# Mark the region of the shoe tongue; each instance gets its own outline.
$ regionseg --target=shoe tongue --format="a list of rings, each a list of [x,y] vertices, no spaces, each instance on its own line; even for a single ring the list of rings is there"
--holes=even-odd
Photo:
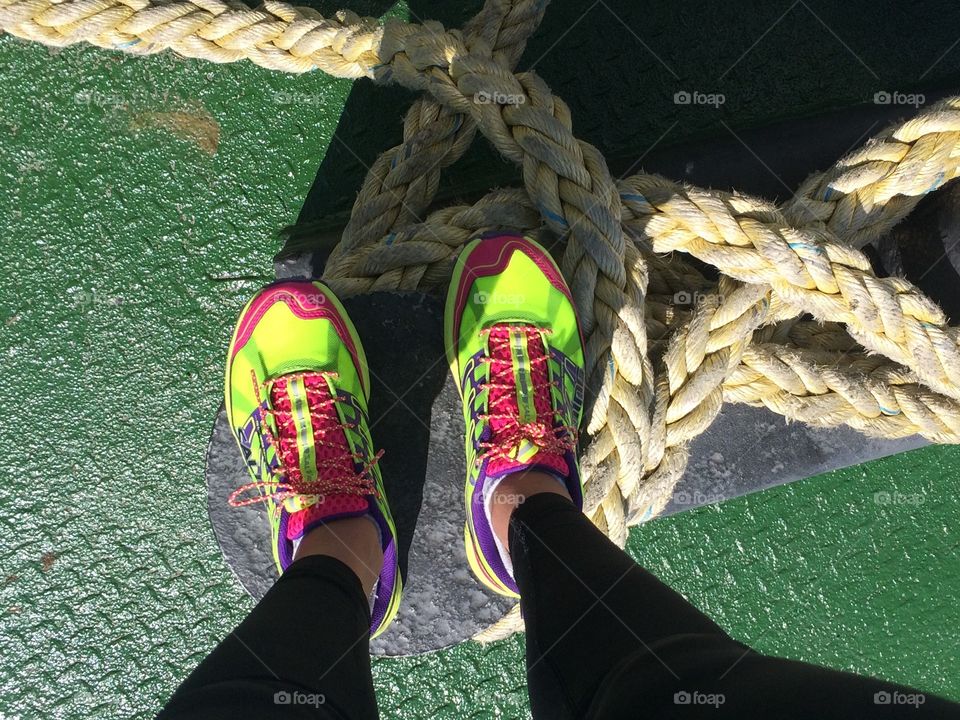
[[[488,344],[491,363],[489,406],[490,443],[503,442],[502,453],[492,456],[487,465],[487,476],[497,476],[535,465],[545,467],[563,476],[569,475],[569,468],[562,453],[545,451],[534,442],[535,438],[518,434],[516,428],[522,426],[535,433],[552,433],[554,414],[550,396],[549,371],[545,360],[547,352],[541,332],[531,325],[495,325],[489,332]]]
[[[352,458],[352,452],[340,419],[327,378],[323,374],[306,372],[283,376],[272,383],[270,400],[276,425],[277,455],[287,481],[292,484],[317,482],[329,478],[344,478],[354,476],[359,472]],[[362,514],[370,510],[367,496],[354,493],[326,493],[319,495],[298,495],[284,500],[284,508],[289,514],[286,537],[292,541],[320,522],[336,517]]]

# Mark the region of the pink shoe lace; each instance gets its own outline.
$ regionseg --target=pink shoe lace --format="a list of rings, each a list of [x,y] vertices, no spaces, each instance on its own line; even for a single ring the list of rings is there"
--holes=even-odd
[[[489,381],[481,387],[489,390],[488,412],[484,417],[489,421],[490,438],[479,446],[486,449],[478,457],[478,463],[488,458],[487,475],[495,476],[533,465],[544,466],[564,478],[571,472],[564,454],[576,447],[577,429],[563,424],[554,425],[560,415],[552,407],[550,392],[557,383],[549,379],[548,356],[540,333],[549,331],[530,326],[495,325],[483,332],[488,334],[489,356],[482,361],[490,365]],[[533,422],[521,423],[510,345],[510,331],[521,329],[526,337],[536,418]],[[524,439],[539,448],[533,458],[520,462],[513,454]]]
[[[360,513],[367,509],[367,497],[377,493],[370,471],[383,453],[378,453],[369,461],[363,456],[352,451],[346,437],[345,427],[340,420],[334,405],[344,400],[331,394],[326,377],[336,377],[336,373],[322,372],[306,372],[286,375],[266,383],[270,398],[270,409],[265,412],[273,417],[277,430],[275,437],[265,419],[262,425],[268,443],[275,448],[279,465],[274,471],[275,481],[251,482],[235,490],[228,499],[231,506],[242,507],[271,499],[279,505],[290,498],[305,496],[321,498],[322,502],[308,505],[301,510],[291,513],[287,527],[288,539],[299,537],[307,525],[333,515]],[[303,381],[312,426],[317,480],[303,478],[291,400],[287,392],[289,381],[297,377]],[[355,463],[363,463],[363,469],[358,474]],[[243,495],[258,490],[256,495],[241,499]],[[258,401],[260,392],[255,383]]]

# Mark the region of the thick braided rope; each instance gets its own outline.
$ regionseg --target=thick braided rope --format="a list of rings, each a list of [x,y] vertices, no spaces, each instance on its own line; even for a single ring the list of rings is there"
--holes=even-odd
[[[223,63],[246,59],[269,69],[300,73],[318,69],[335,76],[347,78],[370,77],[379,60],[377,52],[382,36],[382,26],[375,20],[342,10],[332,18],[325,18],[312,9],[270,0],[254,11],[238,0],[175,0],[168,2],[145,0],[0,0],[0,30],[19,37],[55,46],[86,42],[105,48],[137,54],[150,54],[169,49],[188,57]]]
[[[886,129],[863,146],[842,159],[828,171],[808,178],[790,201],[783,206],[784,215],[792,225],[799,226],[819,221],[846,244],[858,248],[882,236],[911,212],[921,197],[956,177],[958,170],[958,139],[956,134],[960,129],[957,116],[960,100],[952,97],[905,123]]]
[[[625,222],[649,239],[655,252],[681,250],[717,267],[724,273],[746,282],[769,284],[780,298],[820,319],[842,322],[852,336],[865,347],[911,368],[923,382],[938,392],[956,398],[960,397],[960,331],[949,326],[941,310],[912,284],[900,278],[876,278],[865,255],[833,239],[825,228],[795,228],[782,221],[766,222],[755,219],[757,204],[749,198],[730,196],[683,187],[654,176],[637,176],[626,183],[630,190],[624,205],[634,215]]]
[[[481,130],[503,154],[521,164],[527,192],[552,229],[569,237],[563,260],[586,335],[587,372],[594,402],[588,432],[604,425],[616,391],[640,400],[633,404],[652,409],[652,372],[645,348],[645,327],[642,312],[646,281],[639,253],[629,256],[618,220],[617,193],[598,150],[573,138],[569,111],[534,74],[512,75],[490,59],[487,49],[478,44],[468,48],[456,32],[443,35],[441,27],[427,23],[421,28],[388,25],[382,53],[386,62],[377,78],[397,81],[408,87],[427,90],[451,109],[474,115]],[[593,519],[621,544],[627,535],[623,508],[611,494],[604,501]],[[676,482],[683,470],[683,460],[658,463],[655,480],[665,487]],[[632,486],[644,469],[642,463],[630,462],[619,466],[617,477]],[[480,96],[514,98],[506,105],[474,102]],[[644,452],[653,449],[660,461],[666,458],[660,443],[641,446]],[[631,283],[627,282],[626,269],[632,268]],[[642,426],[635,437],[644,437]]]
[[[627,247],[619,220],[620,210],[618,194],[602,157],[595,147],[574,138],[568,107],[533,73],[515,74],[496,62],[482,43],[467,47],[456,32],[443,33],[441,27],[426,23],[421,27],[387,24],[381,53],[386,64],[378,72],[378,80],[393,80],[411,88],[425,90],[446,106],[474,117],[483,133],[504,156],[520,164],[527,193],[550,229],[569,238],[562,264],[570,283],[586,340],[587,372],[595,403],[587,427],[590,432],[603,424],[614,378],[622,375],[642,398],[652,398],[652,374],[647,357],[644,321],[642,311],[645,281],[627,288],[625,257]],[[508,104],[476,101],[480,97],[501,98]],[[611,352],[614,347],[622,348],[616,362]]]
[[[420,97],[405,115],[403,143],[381,154],[369,170],[353,207],[350,220],[343,232],[340,241],[327,260],[327,272],[335,276],[358,248],[376,242],[389,232],[419,221],[436,194],[442,170],[457,161],[471,144],[476,133],[476,124],[472,117],[454,112],[428,97]],[[511,69],[519,59],[529,37],[542,20],[547,3],[537,0],[488,0],[480,12],[464,29],[468,42],[481,40],[489,44],[495,58]]]
[[[910,142],[917,142],[918,138],[928,134],[931,125],[936,126],[938,122],[936,118],[932,122],[928,119],[925,127],[923,121],[915,123],[916,127],[910,132],[911,128],[908,127],[906,132],[901,131],[901,134],[891,133],[891,137],[895,139],[900,147],[898,149],[902,150],[904,145],[903,140]],[[873,349],[878,349],[878,346],[882,346],[886,338],[878,336],[877,328],[868,328],[868,333],[859,332],[860,336],[866,338],[866,344]],[[931,330],[927,335],[934,335],[931,341],[924,347],[919,347],[910,355],[902,353],[892,353],[894,359],[900,361],[905,361],[914,360],[917,355],[917,351],[930,350],[929,345],[938,340],[935,330]],[[922,307],[918,313],[918,321],[927,325],[931,325],[931,321],[936,322],[942,322],[942,318],[934,317],[936,313],[929,313],[929,307]],[[950,383],[937,382],[936,378],[932,374],[928,374],[925,379],[939,389],[950,392]],[[503,138],[507,135],[502,131],[499,135],[501,141],[498,146],[508,157],[510,153],[510,148],[509,143],[504,143]],[[929,191],[931,185],[927,184],[923,184],[919,188],[907,189],[906,192],[910,192],[914,195]],[[868,320],[872,319],[868,311],[863,310],[853,315],[853,317],[859,320],[867,319]],[[455,54],[448,57],[451,62],[451,76],[457,76],[456,67],[457,58]],[[499,94],[509,95],[508,90],[514,89],[507,84],[498,89]],[[836,311],[834,315],[835,319],[844,320],[849,322],[850,317],[845,317],[842,312]],[[901,161],[905,161],[905,158],[911,158],[909,151],[900,153],[896,157]],[[892,287],[892,292],[903,294],[905,287]],[[952,151],[943,151],[943,158],[948,159],[952,156]],[[869,269],[865,262],[859,264],[857,269],[864,270]],[[461,77],[470,77],[471,70],[469,68],[461,74]],[[755,206],[751,208],[751,212],[756,216],[760,208]],[[605,407],[609,416],[610,408],[606,403],[599,403],[601,407]],[[446,96],[455,103],[457,99],[452,93]],[[915,177],[915,173],[904,173],[903,177]],[[589,429],[596,432],[598,426],[592,425]],[[602,387],[600,397],[604,400],[609,399],[604,397],[603,389]],[[488,78],[492,74],[487,68],[486,75]],[[916,295],[912,298],[908,298],[908,302],[911,300],[917,301]],[[903,338],[905,333],[901,330],[899,339]],[[950,146],[951,142],[941,143],[944,146]],[[491,133],[491,138],[495,139],[499,136]],[[513,97],[524,97],[514,92]],[[938,131],[941,129],[935,126],[932,130]],[[502,114],[506,120],[507,113],[503,112]],[[465,65],[470,66],[471,62],[464,62]],[[946,125],[950,125],[950,119],[947,119]],[[888,296],[886,304],[891,304]],[[929,357],[931,353],[927,352],[925,356]],[[766,225],[772,224],[768,219]],[[891,175],[896,178],[896,172]],[[890,153],[886,153],[885,156],[890,156]],[[482,70],[477,74],[483,74]],[[877,179],[876,173],[873,179]],[[616,380],[616,376],[614,376],[614,383]],[[923,138],[924,141],[930,138]],[[808,243],[809,246],[816,246]],[[551,217],[547,213],[546,217]],[[752,278],[755,282],[757,278]],[[894,332],[898,329],[894,327]],[[821,311],[820,316],[824,315]],[[496,117],[494,117],[494,122],[496,121]],[[876,146],[881,143],[875,143]],[[948,358],[948,367],[950,358]],[[869,330],[873,330],[872,334]],[[862,282],[867,282],[863,279]],[[475,85],[472,87],[479,87]],[[883,298],[879,300],[882,302]]]
[[[744,351],[740,365],[728,378],[724,385],[724,399],[768,408],[789,418],[820,427],[833,427],[844,423],[870,436],[892,438],[918,434],[935,443],[960,443],[960,403],[933,392],[918,382],[912,373],[878,356],[861,356],[851,363],[849,356],[787,347],[779,344],[754,342]]]

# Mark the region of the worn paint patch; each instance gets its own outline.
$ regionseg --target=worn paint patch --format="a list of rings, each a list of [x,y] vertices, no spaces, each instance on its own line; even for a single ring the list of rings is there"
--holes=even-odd
[[[197,106],[192,108],[174,111],[148,111],[135,113],[130,121],[130,128],[134,131],[149,129],[159,129],[167,131],[179,138],[193,143],[201,150],[210,155],[216,154],[220,140],[220,126],[216,119],[203,107]]]
[[[59,556],[57,552],[48,551],[43,554],[40,559],[42,571],[47,572],[52,569]]]

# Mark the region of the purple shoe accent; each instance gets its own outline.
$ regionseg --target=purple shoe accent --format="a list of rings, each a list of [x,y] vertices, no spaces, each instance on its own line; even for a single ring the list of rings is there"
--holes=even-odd
[[[583,491],[578,462],[574,451],[568,451],[566,454],[566,459],[571,471],[566,479],[566,488],[575,506],[582,511],[583,507]]]
[[[287,539],[287,526],[289,514],[282,506],[279,510],[280,514],[278,540],[278,555],[282,569],[285,571],[293,561],[293,543]]]
[[[477,479],[477,484],[472,496],[470,509],[474,534],[476,541],[483,556],[498,579],[514,592],[520,593],[516,583],[504,564],[497,546],[492,528],[488,521],[484,506],[483,490],[488,480],[497,479],[486,475],[485,470],[488,461],[484,460],[482,469]]]
[[[396,543],[387,521],[376,502],[370,502],[370,514],[377,524],[380,530],[384,557],[376,589],[376,594],[371,612],[371,635],[378,630],[386,615],[393,595],[398,572]]]

